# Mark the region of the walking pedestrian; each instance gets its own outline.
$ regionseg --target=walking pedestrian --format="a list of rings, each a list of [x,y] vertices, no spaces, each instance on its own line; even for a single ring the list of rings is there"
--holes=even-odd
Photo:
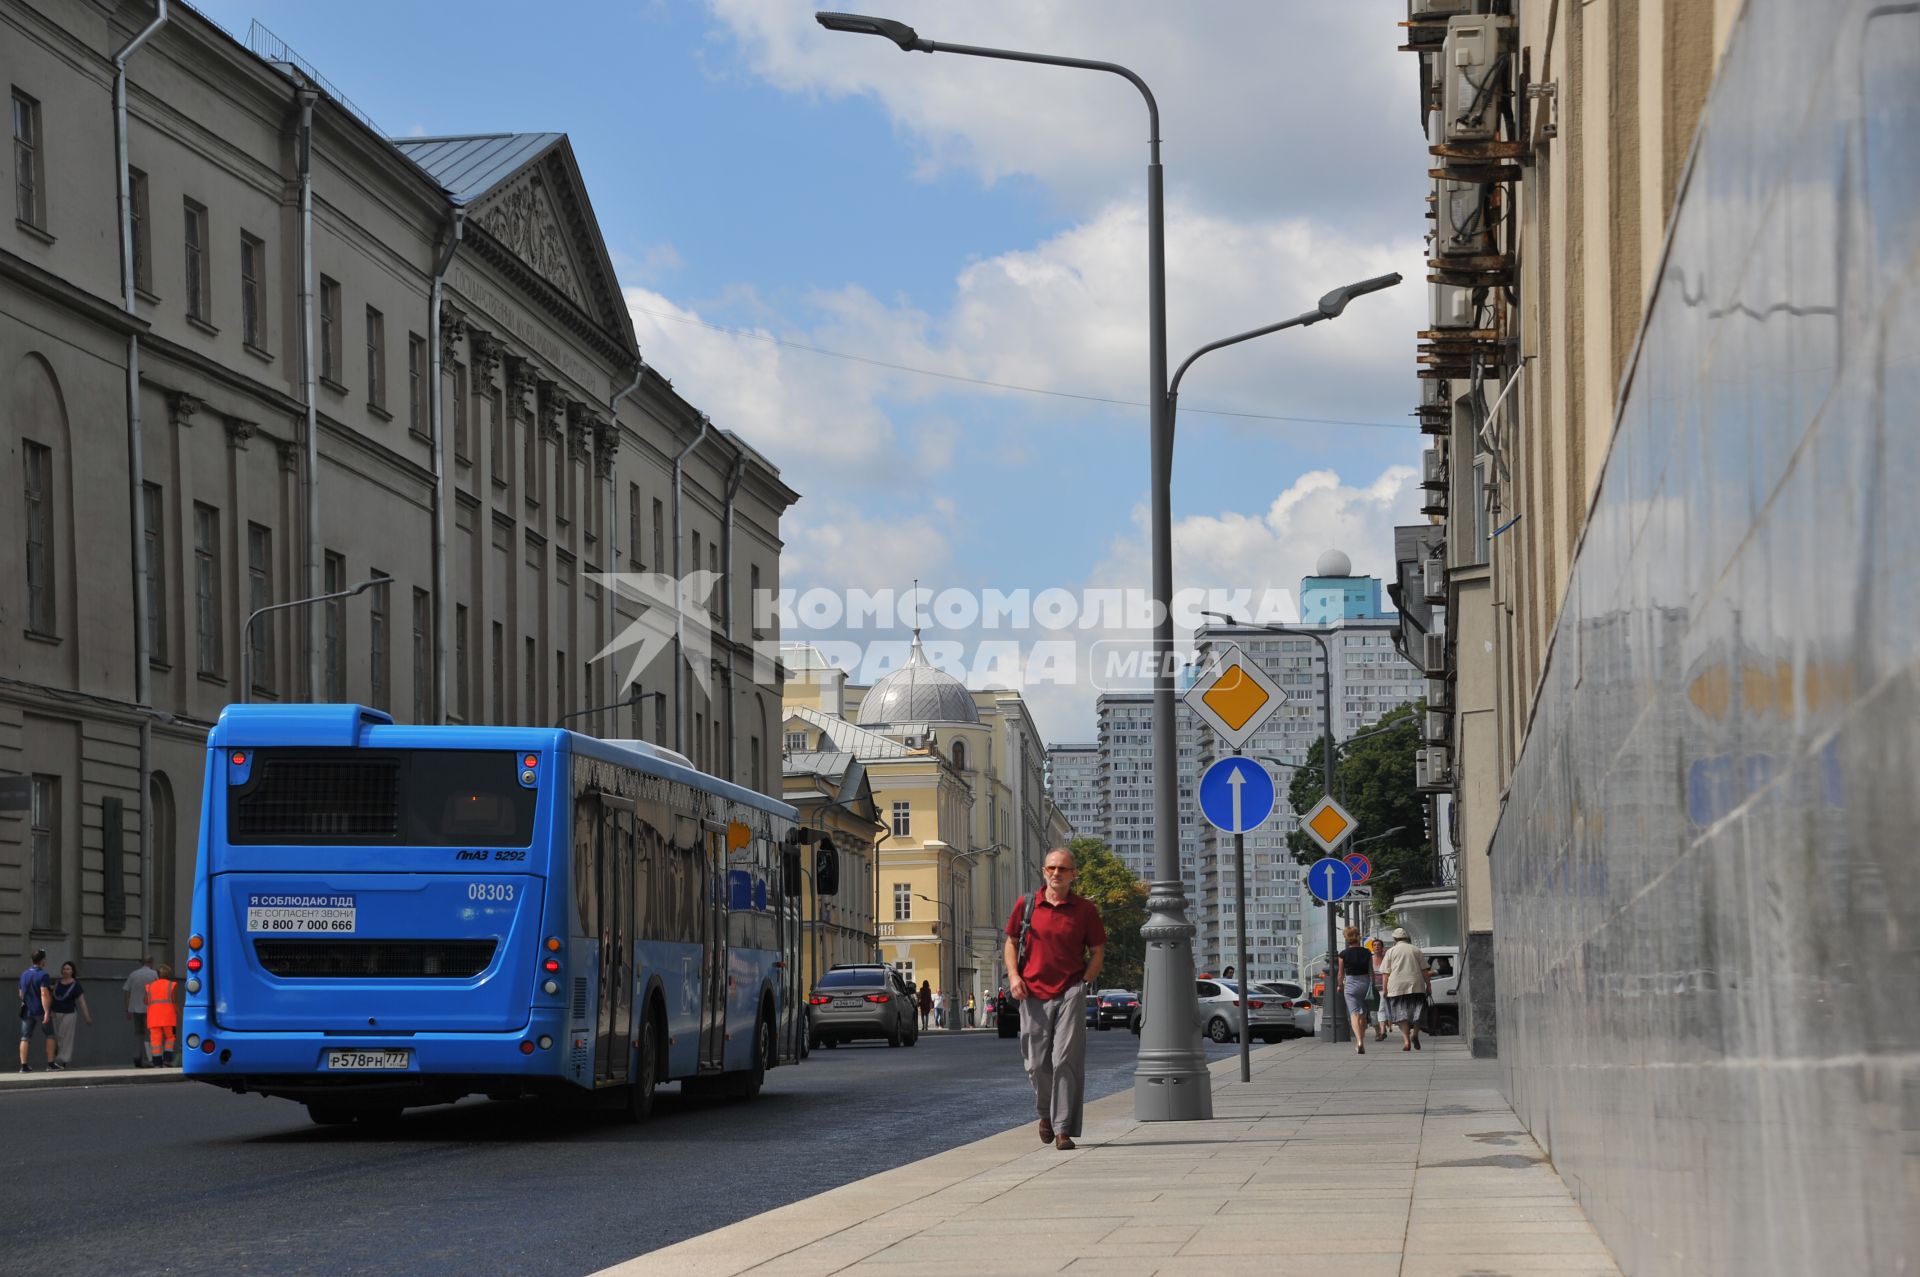
[[[91,1013],[85,999],[83,986],[78,982],[76,965],[70,961],[62,964],[59,979],[52,985],[50,1008],[53,1024],[53,1039],[56,1046],[56,1057],[49,1067],[58,1070],[70,1069],[76,1033],[75,1015],[83,1016],[88,1025],[92,1024]]]
[[[33,1035],[37,1030],[45,1039],[48,1068],[54,1067],[56,1049],[51,1026],[51,977],[45,969],[46,951],[40,948],[31,954],[30,963],[19,978],[21,1038],[19,1052],[19,1071],[25,1073],[34,1071],[29,1062],[29,1047]]]
[[[172,978],[172,969],[167,963],[160,963],[155,979],[146,985],[146,1021],[148,1030],[151,1067],[172,1067],[178,1042],[179,1006],[176,1001],[178,985]]]
[[[1045,887],[1020,898],[1007,925],[1004,960],[1010,973],[1010,993],[1019,1003],[1023,1060],[1035,1092],[1041,1140],[1070,1151],[1081,1132],[1085,1086],[1086,992],[1100,974],[1107,939],[1098,909],[1074,890],[1077,868],[1072,852],[1058,846],[1048,852],[1044,862]]]
[[[1385,942],[1379,936],[1368,940],[1368,947],[1373,955],[1373,983],[1369,998],[1369,1011],[1376,1031],[1375,1040],[1382,1041],[1386,1038],[1389,1021],[1386,1008],[1385,977],[1381,961],[1386,948]]]
[[[933,996],[930,983],[924,979],[918,992],[917,1005],[923,1031],[929,1027],[933,1008]]]
[[[944,988],[935,991],[933,997],[934,1023],[937,1028],[947,1028],[947,999]]]
[[[970,1028],[976,1027],[976,1007],[974,995],[969,991],[966,997],[965,1012],[965,1027]]]
[[[1336,967],[1355,1041],[1357,1054],[1365,1054],[1367,998],[1373,987],[1373,956],[1371,951],[1360,944],[1361,933],[1357,926],[1346,926],[1343,932],[1345,946],[1336,957]]]
[[[133,1030],[135,1041],[134,1066],[140,1068],[147,1068],[149,1047],[146,1020],[146,987],[156,976],[151,953],[143,955],[140,965],[123,981],[123,991],[126,1001],[126,1016]]]
[[[1399,1026],[1403,1039],[1403,1052],[1420,1049],[1418,1020],[1423,1009],[1428,985],[1425,955],[1411,941],[1405,928],[1396,928],[1393,933],[1394,945],[1388,949],[1382,963],[1387,975],[1387,989],[1390,1017]]]

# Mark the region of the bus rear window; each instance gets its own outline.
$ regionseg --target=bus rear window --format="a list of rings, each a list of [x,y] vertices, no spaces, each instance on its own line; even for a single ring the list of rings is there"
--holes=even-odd
[[[249,781],[229,789],[229,842],[238,845],[263,844],[528,846],[531,842],[537,791],[519,783],[519,753],[488,750],[337,750],[256,749]]]

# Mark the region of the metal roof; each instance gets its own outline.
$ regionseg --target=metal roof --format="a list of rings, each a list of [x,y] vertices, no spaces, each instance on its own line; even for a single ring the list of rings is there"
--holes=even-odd
[[[479,199],[564,137],[560,132],[536,132],[392,139],[392,144],[446,189],[455,204],[464,205]]]
[[[917,629],[907,664],[878,680],[861,701],[857,717],[861,725],[895,725],[933,722],[975,724],[981,722],[973,697],[960,680],[931,665],[925,658]]]
[[[837,717],[801,705],[790,710],[790,715],[808,723],[821,730],[838,750],[848,752],[863,760],[920,758],[928,756],[925,751],[913,748]]]

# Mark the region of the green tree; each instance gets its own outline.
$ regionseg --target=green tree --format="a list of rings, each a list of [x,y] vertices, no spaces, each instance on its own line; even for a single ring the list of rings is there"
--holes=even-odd
[[[1336,745],[1335,795],[1357,821],[1356,839],[1400,826],[1401,832],[1362,849],[1374,866],[1370,881],[1377,909],[1385,913],[1398,892],[1431,884],[1435,873],[1433,845],[1427,834],[1428,798],[1415,789],[1414,753],[1420,746],[1420,726],[1426,705],[1423,700],[1388,711],[1370,731],[1388,728],[1344,748]],[[1305,764],[1295,770],[1287,797],[1296,815],[1304,815],[1322,796],[1322,741],[1314,741]],[[1288,834],[1289,847],[1297,862],[1306,866],[1325,854],[1303,828]]]
[[[1140,932],[1146,920],[1147,887],[1101,838],[1076,837],[1068,844],[1078,866],[1076,889],[1098,907],[1108,937],[1100,983],[1102,987],[1139,989],[1143,980],[1145,944]]]

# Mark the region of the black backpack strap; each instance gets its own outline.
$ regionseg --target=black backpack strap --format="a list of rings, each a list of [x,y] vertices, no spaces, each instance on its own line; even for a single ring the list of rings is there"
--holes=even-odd
[[[1024,968],[1029,953],[1028,942],[1039,893],[1037,891],[1028,893],[1025,901],[1023,919],[1017,942],[1018,975],[1024,980]]]

